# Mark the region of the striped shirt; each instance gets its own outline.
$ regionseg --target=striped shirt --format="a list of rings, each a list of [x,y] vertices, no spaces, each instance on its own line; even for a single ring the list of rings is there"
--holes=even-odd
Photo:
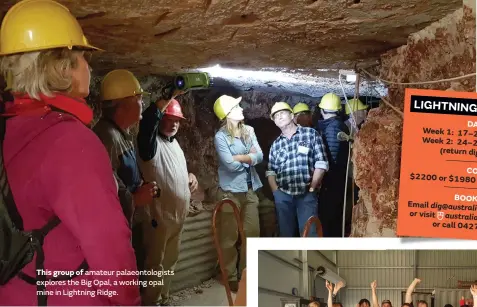
[[[276,176],[277,185],[282,191],[291,195],[300,195],[306,193],[312,180],[314,169],[323,169],[327,171],[329,167],[324,144],[322,139],[318,132],[312,128],[298,126],[295,134],[289,139],[282,134],[274,141],[270,149],[268,170],[266,176]]]

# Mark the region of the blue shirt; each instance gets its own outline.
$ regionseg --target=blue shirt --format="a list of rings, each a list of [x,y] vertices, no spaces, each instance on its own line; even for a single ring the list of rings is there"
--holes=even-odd
[[[298,126],[295,134],[289,139],[282,134],[274,141],[271,147],[269,157],[269,164],[267,176],[276,176],[276,181],[279,188],[286,193],[292,195],[300,195],[306,193],[312,180],[314,169],[323,169],[327,172],[329,165],[323,141],[320,135],[315,129],[311,128]]]
[[[254,166],[263,161],[263,153],[259,145],[253,127],[245,125],[249,132],[250,138],[245,144],[240,138],[234,137],[232,138],[226,130],[222,128],[216,134],[214,140],[219,162],[218,174],[219,176],[219,184],[222,190],[236,193],[248,191],[248,185],[247,181],[251,180],[252,189],[255,191],[263,186]],[[251,165],[233,160],[234,155],[250,155],[253,164]],[[249,153],[252,146],[256,149],[256,153]]]

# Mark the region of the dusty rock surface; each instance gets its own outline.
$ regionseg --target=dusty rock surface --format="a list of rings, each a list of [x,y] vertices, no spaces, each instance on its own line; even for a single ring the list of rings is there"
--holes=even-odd
[[[387,237],[396,236],[396,223],[399,185],[402,125],[402,117],[389,107],[383,104],[380,108],[371,111],[368,118],[355,143],[353,159],[355,166],[356,181],[360,189],[360,199],[354,209],[352,235],[358,237],[382,236]],[[424,29],[410,36],[406,45],[391,51],[382,56],[382,65],[379,76],[383,79],[398,82],[413,82],[437,80],[465,75],[476,72],[475,15],[469,6],[461,9]],[[415,88],[465,91],[476,92],[476,81],[475,77],[449,82],[409,86]],[[387,99],[395,106],[403,110],[405,85],[390,85]]]
[[[271,0],[253,1],[219,0],[150,1],[107,0],[61,0],[79,20],[89,40],[107,51],[96,58],[94,67],[103,72],[117,67],[128,68],[141,75],[178,71],[183,68],[193,68],[221,63],[225,66],[244,67],[325,68],[344,66],[353,67],[355,60],[373,64],[383,52],[404,44],[408,36],[462,6],[462,0],[397,1],[379,0],[368,1],[350,0],[329,1],[317,0]],[[7,0],[0,3],[0,18],[16,0]]]

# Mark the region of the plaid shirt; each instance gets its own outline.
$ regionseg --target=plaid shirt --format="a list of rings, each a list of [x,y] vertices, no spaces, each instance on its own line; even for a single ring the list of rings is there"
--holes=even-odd
[[[291,195],[300,195],[306,193],[312,180],[314,169],[323,169],[327,171],[329,167],[324,144],[322,139],[318,132],[312,128],[298,126],[296,133],[289,139],[282,134],[275,140],[270,149],[268,170],[266,176],[276,176],[277,185],[282,191]]]

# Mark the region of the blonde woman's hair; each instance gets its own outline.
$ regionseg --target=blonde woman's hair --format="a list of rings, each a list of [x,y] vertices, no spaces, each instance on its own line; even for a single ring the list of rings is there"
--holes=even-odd
[[[221,129],[225,130],[229,135],[230,137],[230,141],[232,142],[235,136],[240,136],[246,144],[251,143],[251,138],[250,133],[243,121],[240,121],[237,126],[237,128],[235,128],[233,124],[226,118],[222,123]]]
[[[24,93],[28,94],[31,98],[40,99],[40,94],[52,97],[54,92],[59,92],[70,93],[72,90],[72,77],[69,73],[70,69],[76,68],[78,64],[78,56],[85,55],[85,51],[71,50],[64,48],[60,49],[53,49],[36,52],[32,52],[1,57],[0,69],[4,76],[11,72],[11,88],[12,92]],[[88,57],[91,54],[87,53]]]

